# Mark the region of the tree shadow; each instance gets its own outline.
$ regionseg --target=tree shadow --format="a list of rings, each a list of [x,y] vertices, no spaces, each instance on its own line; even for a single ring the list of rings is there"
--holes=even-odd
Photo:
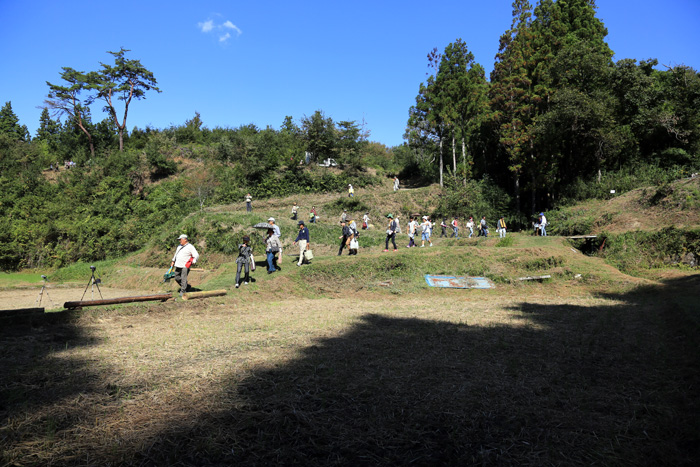
[[[217,394],[209,394],[205,404],[185,400],[180,418],[165,418],[150,431],[134,426],[135,439],[95,440],[89,460],[105,464],[173,465],[440,465],[513,464],[696,465],[700,459],[699,384],[698,309],[693,300],[700,289],[700,275],[667,282],[663,287],[643,287],[626,294],[608,294],[591,306],[522,302],[511,305],[512,322],[485,326],[469,324],[470,312],[481,304],[465,302],[463,322],[451,322],[367,313],[343,334],[318,340],[283,363],[241,371],[233,360]],[[15,446],[32,437],[17,420],[17,413],[39,419],[46,432],[42,439],[61,436],[67,444],[78,427],[117,396],[107,384],[111,370],[89,361],[61,358],[63,346],[89,346],[100,342],[66,315],[55,323],[3,327],[0,333],[6,354],[2,356],[0,446]],[[75,465],[87,462],[68,449],[55,459],[23,459],[23,463]]]
[[[104,368],[96,368],[92,361],[61,357],[62,351],[79,347],[96,345],[101,341],[76,323],[76,315],[71,312],[63,312],[10,317],[0,321],[0,340],[2,347],[0,360],[0,452],[5,453],[5,447],[19,443],[35,434],[38,425],[42,428],[49,439],[62,430],[68,430],[83,418],[84,408],[80,400],[82,395],[95,392],[97,386],[102,386]],[[41,463],[40,459],[32,459],[28,463]],[[51,409],[58,404],[62,405],[60,410]],[[17,414],[23,414],[19,422]]]
[[[673,293],[698,283],[697,278],[669,284],[669,293],[654,287],[611,297],[618,302],[592,306],[554,305],[524,302],[512,307],[517,325],[470,326],[466,324],[368,314],[341,336],[323,339],[304,349],[296,359],[277,367],[259,369],[243,379],[232,374],[225,385],[219,407],[157,434],[146,452],[136,452],[136,461],[150,463],[265,465],[270,464],[327,465],[603,464],[607,465],[694,464],[700,459],[697,386],[699,382],[697,340],[678,337],[689,321],[681,314],[668,312]]]

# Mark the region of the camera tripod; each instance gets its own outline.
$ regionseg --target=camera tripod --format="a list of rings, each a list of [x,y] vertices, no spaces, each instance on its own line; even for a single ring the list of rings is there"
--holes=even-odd
[[[42,287],[36,300],[35,301],[35,305],[41,306],[41,305],[43,298],[45,292],[46,296],[50,303],[52,307],[56,307],[55,306],[49,295],[47,288],[47,284],[48,280],[46,276],[42,275],[43,283]]]
[[[103,299],[99,285],[102,279],[96,278],[95,274],[96,266],[90,266],[92,273],[91,277],[89,280],[82,297],[81,296],[81,301],[82,301],[88,288],[92,285],[91,294],[92,294],[92,298],[94,301],[94,288],[96,285],[101,299]]]

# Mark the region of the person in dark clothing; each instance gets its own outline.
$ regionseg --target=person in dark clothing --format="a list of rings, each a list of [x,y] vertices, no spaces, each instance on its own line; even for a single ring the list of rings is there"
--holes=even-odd
[[[299,258],[297,266],[303,265],[305,252],[308,247],[309,243],[309,230],[301,219],[298,223],[299,228],[299,232],[294,242],[295,246],[298,242],[300,248],[299,253]]]
[[[387,234],[386,238],[386,242],[384,252],[388,252],[389,241],[391,240],[395,251],[397,251],[397,246],[395,240],[396,232],[397,228],[397,224],[392,214],[388,214],[387,217],[389,220],[389,222],[386,233]]]
[[[250,273],[250,261],[252,252],[252,248],[250,246],[250,239],[247,235],[242,238],[243,243],[238,246],[239,254],[236,260],[237,268],[235,287],[239,288],[241,281],[241,272],[244,267],[245,273],[244,284],[248,284],[250,281],[249,271]]]
[[[341,241],[338,253],[337,255],[340,256],[342,253],[342,251],[349,242],[352,237],[352,233],[351,229],[347,225],[345,220],[341,221],[342,231],[342,235],[338,238],[342,240]]]
[[[441,238],[443,237],[447,237],[446,230],[448,226],[446,222],[446,218],[443,218],[443,219],[440,225],[441,227]]]

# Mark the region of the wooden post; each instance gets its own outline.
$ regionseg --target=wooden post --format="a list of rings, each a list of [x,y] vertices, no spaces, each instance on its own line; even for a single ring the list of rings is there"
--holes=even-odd
[[[186,300],[211,297],[218,296],[222,296],[227,294],[227,291],[222,289],[222,290],[207,291],[197,292],[191,292],[183,294],[182,299]]]
[[[155,300],[165,301],[173,297],[171,293],[163,293],[165,294],[160,294],[145,296],[122,297],[120,298],[97,300],[81,301],[72,301],[64,303],[64,308],[69,309],[77,309],[88,306],[97,306],[106,305],[127,303],[149,301],[157,301]]]

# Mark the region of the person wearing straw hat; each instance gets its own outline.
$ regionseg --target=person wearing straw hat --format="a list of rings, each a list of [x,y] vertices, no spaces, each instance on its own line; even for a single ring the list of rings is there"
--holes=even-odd
[[[196,249],[188,240],[188,236],[182,233],[178,238],[180,244],[176,250],[171,263],[171,268],[174,268],[175,272],[174,280],[181,286],[180,295],[181,296],[186,292],[189,286],[187,280],[190,267],[197,262],[199,255]]]

